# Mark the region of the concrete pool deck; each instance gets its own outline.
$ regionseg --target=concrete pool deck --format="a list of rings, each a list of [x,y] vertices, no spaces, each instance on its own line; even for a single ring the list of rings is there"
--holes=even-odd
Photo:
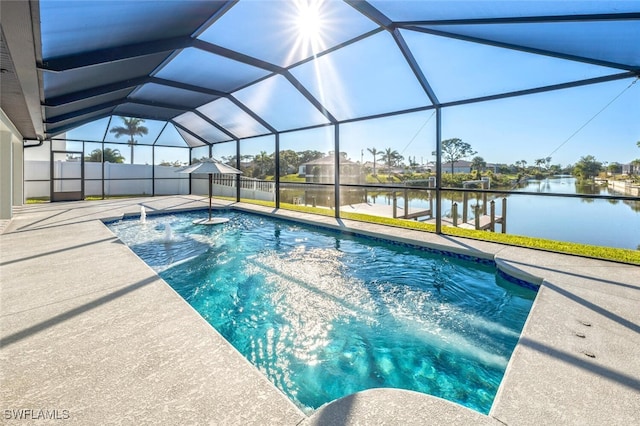
[[[389,389],[368,390],[326,405],[307,417],[217,333],[195,311],[107,229],[100,220],[138,214],[143,204],[148,212],[207,207],[207,200],[196,196],[162,197],[27,205],[14,210],[14,216],[0,236],[0,416],[8,424],[21,415],[34,421],[39,416],[56,416],[74,424],[252,424],[259,425],[454,424],[536,425],[543,424],[637,424],[640,419],[640,267],[394,228],[392,238],[494,259],[515,274],[529,274],[540,278],[542,285],[488,417],[429,395]],[[363,233],[388,234],[388,227],[238,203],[234,207]]]

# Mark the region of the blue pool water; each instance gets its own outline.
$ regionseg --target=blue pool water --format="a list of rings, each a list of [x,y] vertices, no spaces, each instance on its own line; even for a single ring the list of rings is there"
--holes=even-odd
[[[366,389],[384,387],[408,389],[448,399],[483,413],[488,413],[510,357],[535,296],[535,292],[512,283],[496,273],[494,266],[455,258],[414,248],[250,214],[230,211],[216,214],[230,218],[228,224],[213,226],[192,225],[192,221],[207,214],[202,212],[151,217],[143,225],[137,220],[124,220],[109,225],[115,234],[153,268],[218,331],[293,401],[307,412],[335,399]]]

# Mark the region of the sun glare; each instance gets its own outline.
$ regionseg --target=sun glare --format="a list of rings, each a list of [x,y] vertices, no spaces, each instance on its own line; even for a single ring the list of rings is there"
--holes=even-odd
[[[324,23],[321,12],[322,0],[296,0],[296,7],[297,11],[296,24],[299,38],[302,44],[310,47],[314,54],[321,48]]]
[[[343,97],[339,94],[347,92],[341,90],[342,83],[331,60],[327,55],[321,57],[317,55],[326,50],[328,46],[335,37],[332,38],[331,32],[336,30],[332,27],[336,24],[334,13],[330,3],[325,0],[295,0],[291,4],[295,6],[292,10],[291,23],[290,28],[295,39],[294,43],[287,59],[287,63],[313,57],[312,65],[315,72],[315,86],[313,92],[318,98],[321,104],[325,105],[329,103],[326,90],[328,86],[336,90],[332,93],[332,97]],[[327,86],[326,79],[331,80],[331,85]]]

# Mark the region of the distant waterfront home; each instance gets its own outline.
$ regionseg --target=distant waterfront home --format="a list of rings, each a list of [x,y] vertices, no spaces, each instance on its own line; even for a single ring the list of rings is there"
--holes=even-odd
[[[621,166],[622,170],[622,174],[630,175],[635,174],[640,174],[640,166],[632,164],[622,164]]]
[[[366,173],[373,173],[374,167],[374,163],[370,161],[365,161],[362,166]],[[376,167],[376,172],[377,172],[381,163],[380,162],[376,162],[375,169]]]
[[[335,158],[333,153],[326,156],[300,165],[299,175],[304,176],[306,182],[313,183],[333,183],[335,176]],[[354,184],[363,183],[364,179],[360,165],[350,160],[343,156],[340,156],[340,179],[341,183],[349,184],[350,183]]]
[[[487,163],[484,169],[484,171],[491,171],[494,173],[498,173],[498,171],[499,165],[494,163]]]
[[[454,163],[454,174],[461,173],[471,173],[473,169],[472,167],[472,163],[468,161],[460,160],[455,162]],[[487,163],[481,171],[491,171],[497,173],[498,164]],[[442,169],[443,173],[451,173],[451,162],[446,162],[442,164]]]
[[[430,173],[435,171],[436,169],[436,164],[432,162],[427,162],[429,163],[417,165],[415,169],[416,173]],[[450,165],[449,168],[450,170]]]
[[[471,173],[472,168],[471,167],[472,162],[460,160],[453,163],[453,174],[462,173]],[[452,173],[452,167],[451,162],[442,163],[442,173]]]

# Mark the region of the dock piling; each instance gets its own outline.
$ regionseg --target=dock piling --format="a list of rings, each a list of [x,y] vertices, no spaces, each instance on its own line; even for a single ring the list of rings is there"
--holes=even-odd
[[[408,218],[409,210],[409,203],[408,190],[406,189],[404,189],[404,194],[403,192],[404,200],[404,217],[405,219]]]
[[[491,200],[490,205],[490,230],[491,232],[495,232],[495,200]]]
[[[454,202],[452,206],[452,214],[453,226],[456,227],[458,226],[458,211],[457,207],[458,207],[457,203]]]
[[[483,193],[483,215],[487,215],[487,193]]]
[[[394,219],[397,218],[397,199],[396,192],[394,191],[392,192],[393,210],[393,217]]]
[[[479,204],[475,204],[474,207],[474,216],[475,228],[476,230],[480,230],[480,208]]]
[[[462,221],[463,223],[467,223],[468,217],[467,218],[468,200],[468,194],[469,193],[465,192],[463,194],[463,204]]]
[[[507,211],[507,200],[505,196],[502,200],[502,212],[501,225],[502,233],[506,233],[506,229]]]

